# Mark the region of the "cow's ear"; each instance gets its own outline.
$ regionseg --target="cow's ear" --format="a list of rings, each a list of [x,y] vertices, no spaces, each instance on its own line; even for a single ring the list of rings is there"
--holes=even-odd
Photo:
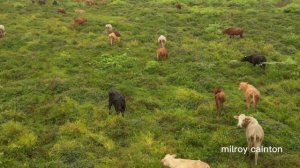
[[[236,119],[240,119],[238,118],[240,117],[235,115],[234,118]]]
[[[172,154],[171,156],[175,158],[176,156],[176,154]]]

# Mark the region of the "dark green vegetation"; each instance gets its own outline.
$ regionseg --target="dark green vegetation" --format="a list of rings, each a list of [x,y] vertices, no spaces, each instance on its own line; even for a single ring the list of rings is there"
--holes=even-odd
[[[300,100],[299,70],[300,52],[300,4],[298,0],[233,0],[229,1],[213,0],[197,0],[183,1],[183,9],[179,11],[175,7],[175,0],[113,0],[104,5],[90,6],[70,0],[65,0],[60,5],[66,9],[67,15],[55,13],[58,7],[33,5],[30,0],[0,0],[0,23],[6,26],[7,36],[0,41],[0,167],[50,167],[57,168],[61,167],[138,168],[161,168],[160,159],[167,153],[175,153],[181,158],[200,159],[210,164],[214,168],[240,168],[253,167],[255,161],[239,153],[229,154],[220,152],[220,146],[246,146],[245,131],[236,127],[237,122],[232,116],[242,113],[256,117],[264,129],[265,135],[264,146],[274,146],[283,147],[283,154],[265,153],[259,155],[258,167],[265,168],[300,167],[300,126],[299,122]],[[107,92],[112,86],[125,93],[128,107],[124,118],[115,114],[108,115],[107,102]],[[262,97],[258,105],[258,112],[247,111],[243,93],[237,89],[240,81],[247,81],[255,86],[261,91]],[[254,53],[265,54],[269,62],[284,62],[280,64],[267,65],[266,71],[247,63],[239,62],[240,58]],[[216,86],[223,87],[227,95],[223,117],[217,117],[212,90]],[[169,60],[158,62],[154,60],[155,52],[158,47],[157,40],[160,34],[166,35],[168,41],[166,46],[170,52]],[[108,44],[105,29],[106,23],[110,23],[122,34],[121,43],[111,48]],[[231,39],[221,33],[222,29],[231,26],[239,26],[245,28],[245,39]],[[87,11],[83,16],[89,20],[85,26],[72,26],[74,16],[80,16],[73,11],[79,7]]]

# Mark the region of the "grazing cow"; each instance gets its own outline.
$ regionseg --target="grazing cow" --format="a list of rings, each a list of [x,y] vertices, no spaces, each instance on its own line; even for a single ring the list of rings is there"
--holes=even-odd
[[[124,118],[124,114],[126,107],[125,97],[123,95],[120,91],[113,89],[112,88],[109,92],[108,97],[109,95],[109,103],[108,108],[109,106],[109,114],[111,114],[111,109],[112,105],[114,106],[115,110],[117,113],[121,113]]]
[[[249,84],[246,82],[241,82],[239,86],[239,90],[245,91],[244,92],[244,93],[246,100],[248,111],[251,105],[252,103],[255,111],[256,111],[256,107],[258,102],[260,98],[260,93],[254,86]]]
[[[108,37],[109,42],[111,46],[116,43],[119,42],[120,42],[120,38],[121,36],[119,32],[113,32],[109,34]]]
[[[158,37],[158,42],[161,46],[163,49],[167,41],[166,37],[162,35],[160,35],[159,39]]]
[[[57,11],[59,13],[66,14],[65,9],[63,8],[58,8]]]
[[[251,56],[246,56],[241,59],[242,62],[248,62],[253,64],[253,66],[256,66],[256,64],[260,65],[264,70],[266,65],[265,62],[266,64],[267,60],[266,57],[262,55],[249,55]]]
[[[222,114],[221,113],[222,108],[223,110],[223,105],[225,101],[225,93],[222,89],[218,88],[216,88],[212,91],[214,92],[216,105],[218,115]]]
[[[58,2],[55,0],[54,0],[52,4],[53,5],[58,5]]]
[[[230,37],[231,38],[235,37],[233,36],[235,35],[239,35],[241,39],[242,37],[243,39],[243,36],[244,30],[241,28],[236,27],[238,28],[231,27],[233,28],[228,28],[223,31],[224,34],[228,34]]]
[[[76,13],[80,14],[85,13],[85,10],[81,9],[75,9],[75,13]]]
[[[77,25],[82,25],[86,23],[87,21],[87,19],[83,17],[78,17],[74,19],[74,24]]]
[[[245,128],[246,133],[246,137],[248,145],[248,147],[247,151],[250,152],[255,152],[255,165],[257,165],[258,155],[259,150],[254,150],[257,149],[262,146],[261,145],[264,138],[264,133],[263,129],[255,118],[249,116],[243,115],[245,114],[241,114],[238,116],[234,116],[234,118],[238,120],[238,124],[237,126],[241,128]]]
[[[177,156],[175,155],[173,155],[167,154],[161,161],[162,164],[167,167],[172,168],[210,168],[210,167],[207,163],[203,162],[200,160],[181,159],[174,158]]]
[[[179,9],[183,8],[182,7],[182,5],[181,4],[177,2],[176,4],[176,8]]]
[[[39,0],[39,4],[42,5],[46,4],[46,0]]]
[[[156,58],[157,56],[157,61],[161,60],[163,58],[168,58],[168,52],[166,48],[161,48],[157,49],[157,50],[156,54],[157,52]]]
[[[4,37],[6,33],[4,25],[0,25],[0,38],[3,38]]]
[[[86,3],[89,5],[96,5],[96,3],[97,5],[96,0],[86,0]]]

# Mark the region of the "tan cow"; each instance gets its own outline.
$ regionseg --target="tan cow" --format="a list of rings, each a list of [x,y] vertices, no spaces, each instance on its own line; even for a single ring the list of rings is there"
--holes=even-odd
[[[252,103],[255,111],[256,111],[256,107],[258,102],[260,98],[260,93],[254,86],[249,84],[246,82],[241,82],[239,86],[239,90],[245,91],[244,92],[245,97],[246,99],[247,107],[249,110]]]
[[[167,154],[161,161],[162,164],[167,167],[172,168],[210,168],[210,167],[207,163],[203,162],[200,160],[195,160],[183,159],[179,159],[175,158],[176,156],[177,155],[173,155]]]
[[[238,116],[234,116],[234,118],[238,120],[238,124],[237,126],[241,128],[245,128],[246,133],[246,137],[248,145],[248,152],[253,151],[255,152],[255,165],[257,165],[258,155],[258,150],[254,150],[260,147],[264,138],[264,132],[262,128],[256,119],[252,117],[244,115],[245,114],[241,114]]]
[[[108,37],[109,42],[111,46],[116,43],[119,42],[120,42],[120,33],[116,32],[113,32],[109,34]]]
[[[97,5],[97,4],[96,0],[86,0],[86,3],[89,5]]]
[[[81,14],[87,12],[85,10],[81,9],[75,9],[75,11],[74,9],[75,13]]]

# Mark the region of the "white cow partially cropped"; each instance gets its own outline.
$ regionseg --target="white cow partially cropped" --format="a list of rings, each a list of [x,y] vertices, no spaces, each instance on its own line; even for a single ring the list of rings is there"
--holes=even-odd
[[[234,118],[238,120],[238,124],[237,126],[241,128],[245,128],[246,133],[246,137],[248,145],[248,151],[251,151],[251,148],[258,149],[256,148],[261,147],[262,142],[264,138],[264,132],[262,128],[256,119],[252,117],[244,115],[245,114],[241,114],[238,116],[234,116]],[[255,165],[257,165],[258,156],[258,152],[256,149],[255,151]]]
[[[5,36],[6,33],[4,25],[0,25],[0,36],[1,38]]]
[[[161,161],[164,166],[171,168],[210,168],[210,166],[206,163],[199,160],[180,159],[175,158],[176,156],[177,155],[173,155],[167,154]]]

